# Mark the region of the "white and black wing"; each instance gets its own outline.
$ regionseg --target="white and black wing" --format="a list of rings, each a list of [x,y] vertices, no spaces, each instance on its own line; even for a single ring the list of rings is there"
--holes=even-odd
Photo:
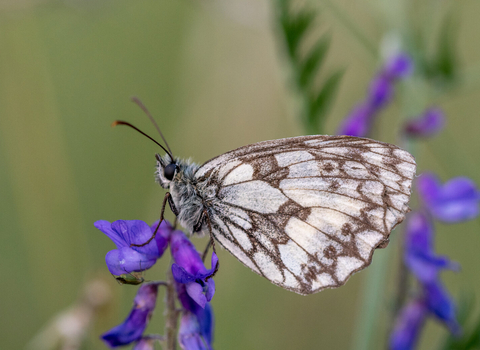
[[[416,167],[414,159],[409,153],[393,145],[368,139],[344,136],[305,136],[262,142],[240,148],[210,160],[198,169],[194,177],[203,184],[207,195],[206,202],[214,236],[219,243],[249,268],[283,288],[302,294],[311,294],[326,288],[333,288],[343,285],[351,275],[369,265],[375,248],[387,245],[390,231],[404,219],[411,192],[411,186]]]

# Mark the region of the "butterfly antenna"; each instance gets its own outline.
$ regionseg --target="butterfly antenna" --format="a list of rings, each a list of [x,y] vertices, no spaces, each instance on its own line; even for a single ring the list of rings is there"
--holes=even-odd
[[[114,127],[118,125],[125,125],[135,130],[143,135],[148,138],[162,148],[171,158],[173,161],[173,155],[159,143],[154,139],[142,131],[131,124],[127,122],[118,120],[117,120],[113,122],[111,126]]]
[[[170,152],[168,152],[172,159],[173,161],[173,153],[170,148],[158,125],[146,107],[143,103],[138,97],[135,96],[130,99],[139,106],[144,112],[148,117],[153,124],[160,135],[162,139],[166,145],[169,151]]]

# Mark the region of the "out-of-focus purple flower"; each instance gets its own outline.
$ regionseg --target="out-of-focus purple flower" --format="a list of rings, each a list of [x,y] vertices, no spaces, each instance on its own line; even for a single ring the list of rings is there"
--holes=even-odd
[[[423,283],[430,283],[438,278],[439,271],[447,268],[457,270],[459,265],[450,262],[448,258],[435,255],[433,247],[433,228],[431,223],[425,215],[419,212],[415,212],[410,214],[407,224],[405,242],[404,259],[405,263],[411,272]]]
[[[460,327],[456,319],[456,310],[454,302],[440,281],[436,280],[437,281],[430,282],[423,285],[423,288],[425,295],[426,304],[430,312],[431,312],[440,320],[445,323],[450,330],[455,335],[459,335],[460,331]]]
[[[406,265],[415,276],[421,284],[423,297],[422,301],[426,309],[440,320],[445,323],[454,334],[458,333],[459,327],[455,317],[455,307],[452,299],[448,294],[439,278],[439,274],[442,269],[447,269],[458,270],[459,266],[455,263],[450,262],[449,258],[436,256],[433,249],[433,239],[434,231],[431,223],[425,214],[418,212],[413,212],[409,217],[406,230],[404,260]]]
[[[386,62],[382,72],[391,79],[399,79],[408,77],[412,73],[414,65],[413,61],[409,55],[405,53],[400,53],[393,56]]]
[[[338,132],[338,134],[343,135],[355,136],[359,137],[366,136],[370,129],[373,115],[371,106],[367,104],[358,104],[352,111],[349,115],[342,123]]]
[[[426,110],[420,117],[412,119],[407,122],[404,127],[404,134],[410,137],[430,137],[434,135],[442,130],[445,124],[445,116],[443,112],[440,108],[435,107],[431,107]]]
[[[390,350],[409,350],[414,349],[421,331],[425,322],[427,315],[427,308],[422,300],[417,299],[410,302],[402,311],[396,322],[390,338]]]
[[[200,318],[196,315],[188,311],[184,311],[181,321],[178,336],[179,343],[182,349],[187,350],[212,350],[212,344],[213,316],[210,304],[206,304],[206,307],[202,311],[204,320],[203,321],[203,326]]]
[[[170,245],[172,256],[176,263],[172,265],[172,273],[175,280],[179,283],[185,284],[186,290],[190,297],[203,308],[207,302],[211,300],[215,291],[215,283],[211,277],[214,273],[218,264],[218,259],[215,253],[212,254],[211,263],[211,269],[207,270],[199,254],[193,245],[188,239],[182,231],[174,231],[171,236]]]
[[[418,191],[426,207],[436,219],[449,223],[453,223],[472,219],[478,216],[479,212],[480,192],[473,181],[465,177],[457,177],[450,180],[442,185],[437,176],[431,173],[424,173],[417,181]]]
[[[404,53],[400,53],[389,59],[373,79],[369,87],[368,94],[364,101],[358,104],[345,119],[336,134],[342,135],[346,135],[362,137],[367,136],[375,118],[380,110],[386,106],[391,100],[394,94],[395,83],[400,79],[406,78],[411,72],[413,68],[413,62],[409,56]]]
[[[369,92],[367,99],[367,105],[371,111],[375,112],[387,105],[390,101],[393,95],[394,91],[394,85],[392,81],[386,75],[380,74],[372,80],[370,85]]]
[[[155,350],[154,344],[157,340],[153,338],[150,338],[146,337],[141,339],[140,339],[132,349],[133,350]]]
[[[158,285],[154,283],[148,283],[150,284],[145,284],[140,287],[135,298],[133,307],[130,313],[123,323],[113,328],[101,336],[102,340],[109,346],[112,348],[125,345],[138,340],[141,338],[155,307],[158,289]]]
[[[162,222],[155,238],[148,244],[142,247],[131,247],[131,244],[141,244],[147,241],[152,235],[156,227],[156,223],[151,227],[143,221],[137,220],[119,220],[112,223],[102,220],[95,222],[95,227],[107,235],[116,245],[118,248],[107,253],[106,258],[106,263],[108,268],[111,273],[118,276],[135,271],[142,271],[148,269],[155,264],[156,260],[163,254],[168,245],[168,239],[172,229],[170,225],[166,222]]]

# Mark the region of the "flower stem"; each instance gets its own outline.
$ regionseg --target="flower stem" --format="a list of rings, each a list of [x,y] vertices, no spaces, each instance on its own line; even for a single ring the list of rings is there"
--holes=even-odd
[[[176,337],[178,321],[178,311],[175,304],[175,295],[176,295],[173,276],[170,267],[167,272],[166,297],[165,304],[166,302],[166,319],[165,332],[166,350],[176,350]]]
[[[385,289],[386,281],[386,271],[387,273],[390,258],[389,251],[380,250],[375,253],[375,258],[367,272],[367,276],[365,280],[361,300],[361,308],[359,314],[356,319],[353,341],[351,348],[355,350],[369,350],[373,348],[372,343],[373,335],[377,333],[378,317],[381,304],[383,300],[382,295]]]

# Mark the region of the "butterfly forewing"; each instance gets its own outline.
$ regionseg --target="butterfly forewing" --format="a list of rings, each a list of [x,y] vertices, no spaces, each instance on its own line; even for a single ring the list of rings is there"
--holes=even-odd
[[[204,192],[208,194],[208,212],[214,237],[229,251],[243,263],[254,271],[280,286],[301,294],[308,294],[343,285],[351,275],[370,264],[375,247],[386,245],[391,230],[404,219],[411,190],[411,185],[415,170],[415,161],[410,154],[393,145],[372,140],[345,136],[306,136],[262,142],[240,148],[222,155],[209,161],[199,168],[195,175],[199,183],[205,183]]]

